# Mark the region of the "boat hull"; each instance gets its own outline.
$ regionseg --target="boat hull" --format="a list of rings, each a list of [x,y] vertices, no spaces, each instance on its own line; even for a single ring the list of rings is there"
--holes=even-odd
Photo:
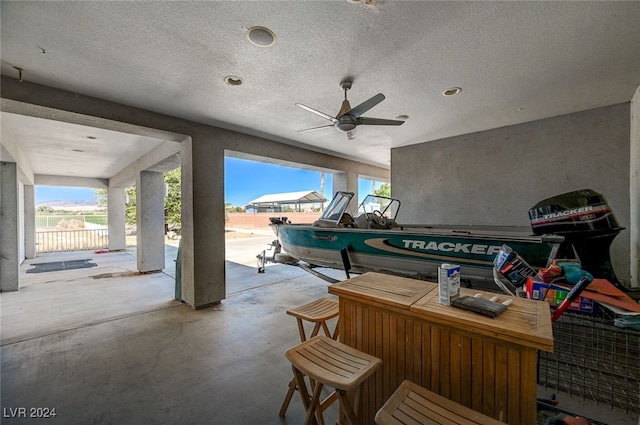
[[[493,260],[503,244],[507,244],[535,268],[547,267],[553,259],[563,238],[555,236],[537,236],[528,234],[521,228],[482,228],[465,226],[433,227],[405,226],[397,229],[381,230],[342,228],[322,228],[301,224],[283,224],[274,226],[283,250],[293,257],[313,265],[335,268],[344,268],[341,251],[346,248],[353,273],[373,271],[435,279],[438,266],[444,263],[460,264],[462,271],[461,278],[469,283],[493,283]]]

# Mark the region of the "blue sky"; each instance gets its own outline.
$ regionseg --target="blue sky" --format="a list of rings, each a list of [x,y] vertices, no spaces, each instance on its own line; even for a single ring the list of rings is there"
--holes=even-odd
[[[258,197],[267,194],[311,190],[320,191],[321,172],[306,170],[226,157],[225,162],[225,202],[237,206],[243,206]],[[35,191],[36,203],[54,200],[90,200],[95,197],[93,189],[87,188],[36,186]],[[358,192],[361,199],[372,191],[372,181],[360,179]],[[329,199],[332,197],[332,175],[328,172],[325,176],[325,185],[324,196]],[[381,183],[377,183],[376,188],[380,186]]]

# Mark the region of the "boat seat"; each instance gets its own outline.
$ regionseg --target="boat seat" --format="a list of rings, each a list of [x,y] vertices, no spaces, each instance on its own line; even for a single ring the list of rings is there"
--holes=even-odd
[[[362,229],[369,229],[370,227],[369,221],[366,216],[366,214],[362,213],[364,214],[361,214],[355,218],[354,222],[357,228]]]

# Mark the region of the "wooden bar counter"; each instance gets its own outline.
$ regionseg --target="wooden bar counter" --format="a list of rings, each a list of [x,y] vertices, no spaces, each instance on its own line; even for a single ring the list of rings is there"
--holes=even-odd
[[[375,273],[367,273],[330,286],[329,292],[339,297],[340,321],[339,333],[341,342],[382,359],[382,368],[363,385],[362,424],[373,424],[375,414],[401,383],[406,379],[467,407],[507,423],[527,425],[536,423],[536,404],[537,390],[536,367],[538,350],[553,351],[553,337],[548,303],[516,298],[505,313],[495,319],[471,312],[439,304],[437,283],[429,282]],[[472,295],[481,291],[462,289],[460,295]],[[484,298],[488,299],[497,294],[485,293]],[[500,303],[509,297],[500,295]]]

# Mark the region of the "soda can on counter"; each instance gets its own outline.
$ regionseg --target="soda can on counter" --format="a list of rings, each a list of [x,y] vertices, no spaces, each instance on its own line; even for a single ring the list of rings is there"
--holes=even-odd
[[[458,265],[449,264],[443,263],[438,269],[439,299],[440,304],[445,305],[451,305],[451,301],[459,295],[460,287],[460,266]]]

